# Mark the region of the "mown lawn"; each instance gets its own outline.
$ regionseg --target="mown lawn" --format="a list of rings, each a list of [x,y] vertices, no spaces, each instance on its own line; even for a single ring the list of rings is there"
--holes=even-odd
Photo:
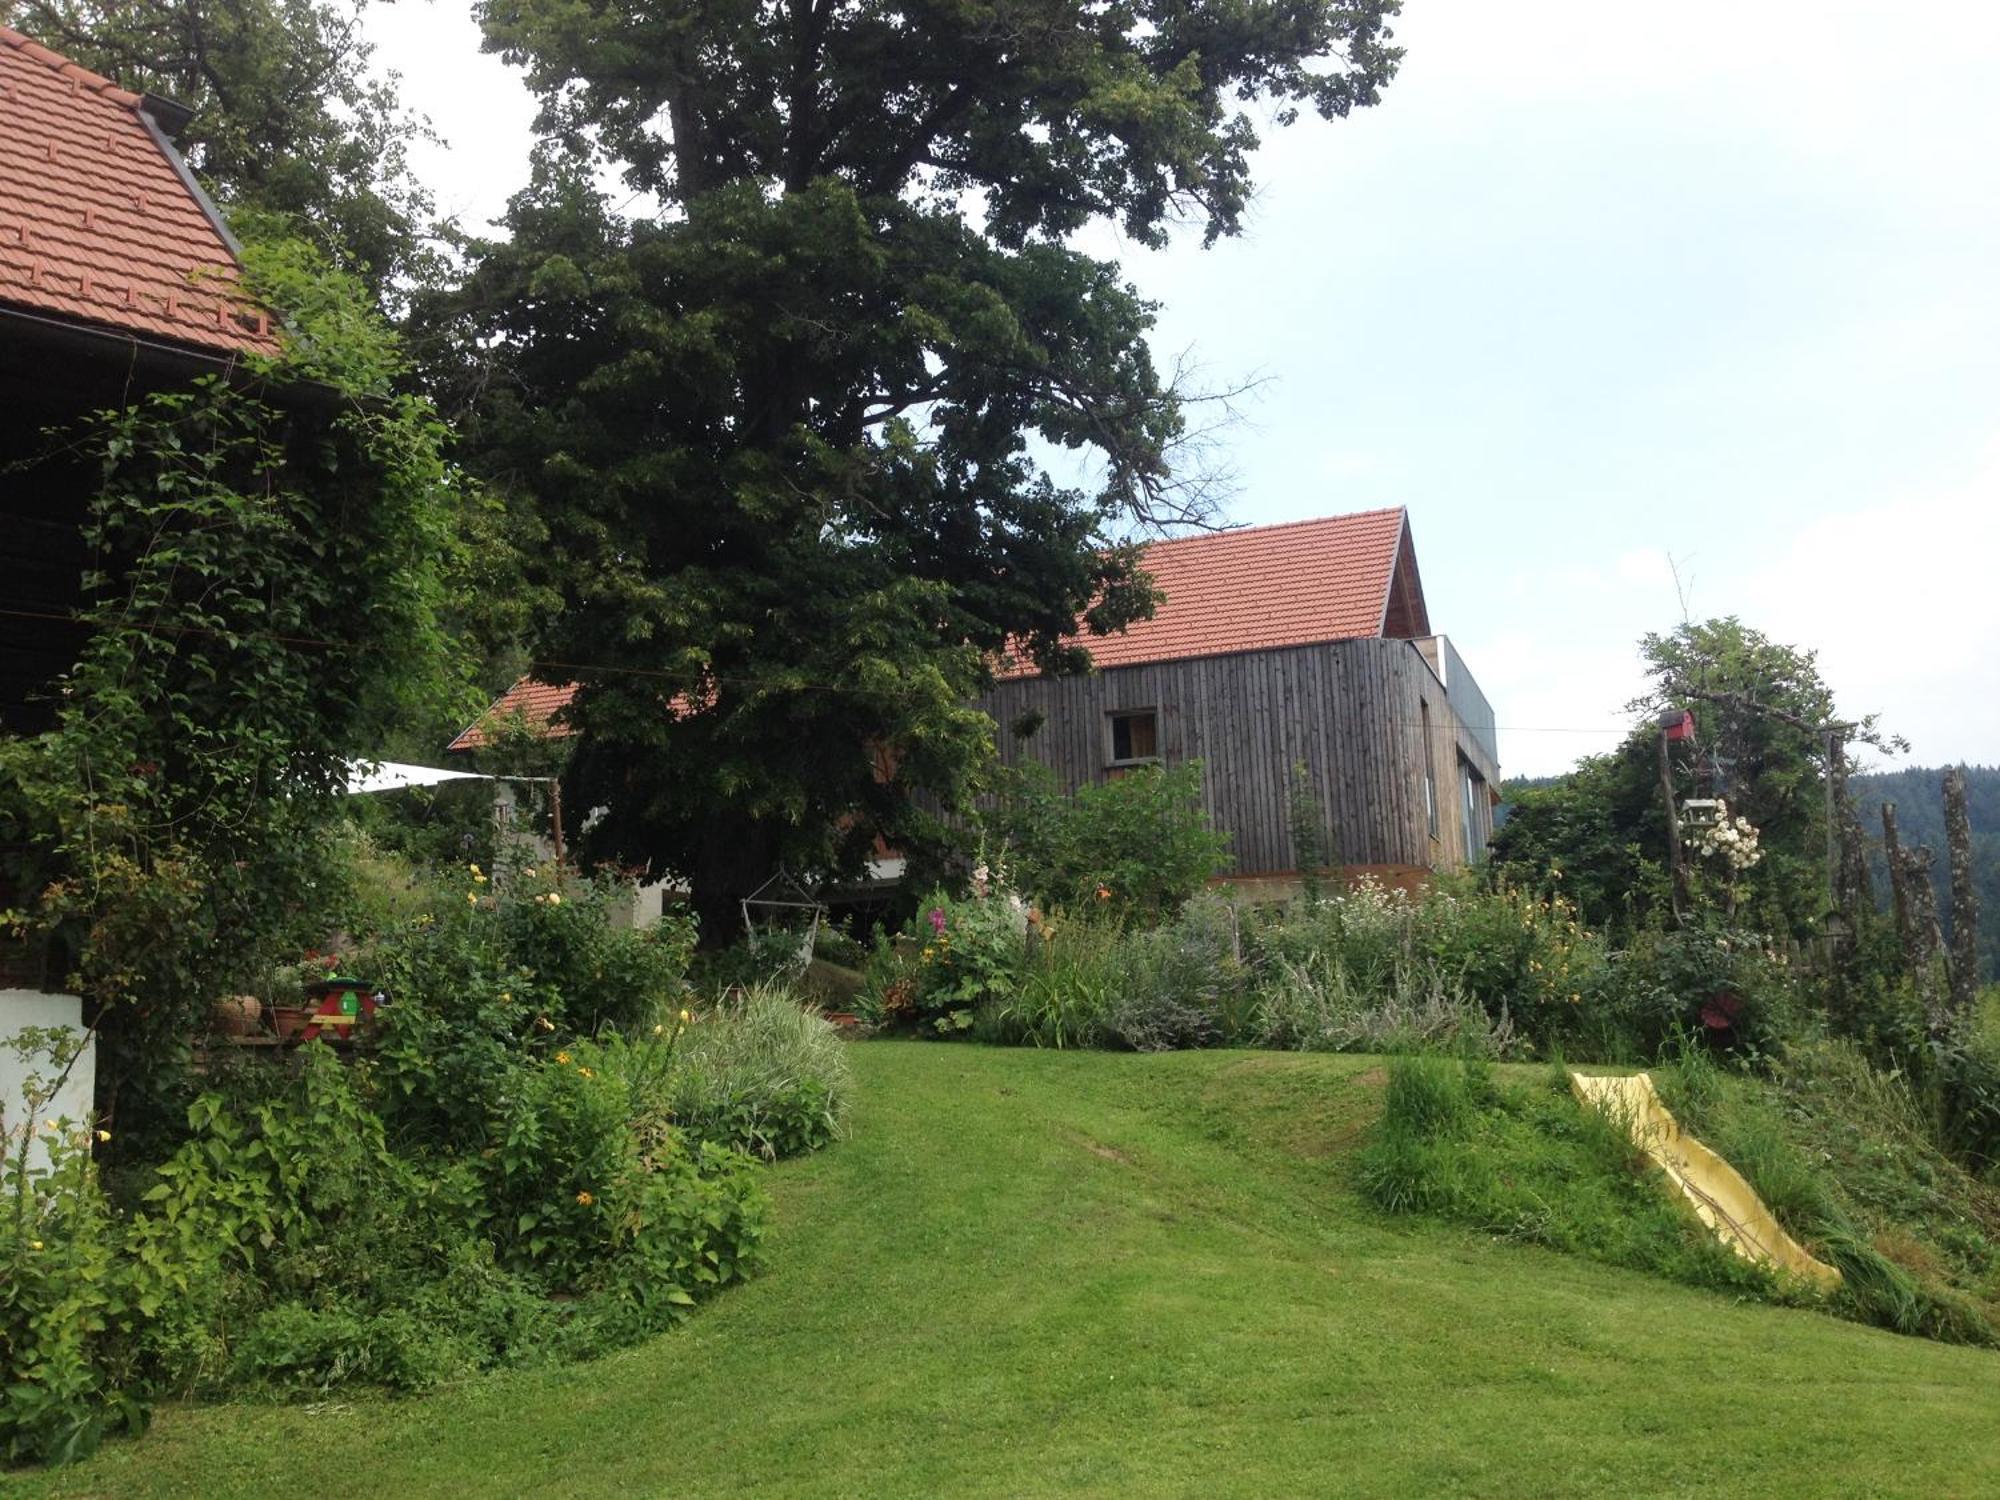
[[[2000,1355],[1895,1337],[1810,1312],[1748,1304],[1425,1223],[1384,1221],[1347,1186],[1349,1148],[1379,1107],[1381,1073],[1366,1060],[1235,1053],[1141,1056],[992,1050],[960,1045],[864,1043],[854,1053],[862,1089],[853,1140],[772,1174],[780,1208],[767,1274],[704,1308],[684,1330],[596,1364],[484,1379],[422,1400],[165,1410],[150,1435],[59,1476],[11,1476],[22,1494],[259,1496],[786,1495],[1983,1495],[2000,1493]]]

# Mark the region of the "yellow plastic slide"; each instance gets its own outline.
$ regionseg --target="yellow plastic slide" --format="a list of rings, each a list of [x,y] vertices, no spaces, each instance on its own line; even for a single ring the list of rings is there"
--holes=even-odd
[[[1744,1259],[1769,1264],[1831,1292],[1842,1282],[1839,1271],[1813,1257],[1786,1232],[1748,1183],[1722,1158],[1684,1130],[1660,1099],[1648,1073],[1624,1077],[1594,1076],[1571,1071],[1572,1090],[1583,1104],[1603,1111],[1627,1130],[1636,1144],[1656,1163],[1717,1237]]]

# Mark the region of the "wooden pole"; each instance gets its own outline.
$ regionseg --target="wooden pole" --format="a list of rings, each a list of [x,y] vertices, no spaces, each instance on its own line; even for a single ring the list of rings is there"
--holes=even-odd
[[[559,778],[549,778],[551,797],[551,821],[555,861],[559,872],[564,862],[565,856],[560,782]]]

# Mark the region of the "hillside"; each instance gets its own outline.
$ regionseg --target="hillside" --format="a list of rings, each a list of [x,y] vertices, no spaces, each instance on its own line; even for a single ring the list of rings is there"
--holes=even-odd
[[[1944,828],[1942,788],[1943,767],[1906,769],[1856,777],[1852,784],[1863,828],[1871,837],[1871,872],[1879,900],[1887,907],[1887,881],[1879,846],[1883,802],[1895,804],[1901,841],[1908,847],[1928,845],[1936,856],[1932,871],[1939,913],[1949,933],[1949,875]],[[2000,767],[1966,767],[1968,814],[1972,829],[1974,865],[1982,915],[1980,948],[1984,978],[2000,977]]]
[[[775,1169],[780,1208],[768,1274],[720,1299],[680,1331],[596,1364],[481,1379],[422,1400],[167,1410],[144,1443],[118,1442],[80,1470],[16,1478],[23,1495],[739,1495],[1228,1495],[1967,1494],[2000,1492],[2000,1364],[1992,1353],[1885,1334],[1815,1312],[1752,1303],[1369,1207],[1352,1185],[1354,1150],[1381,1109],[1383,1070],[1370,1058],[1203,1052],[1140,1056],[876,1042],[853,1048],[861,1089],[854,1138],[827,1153]]]

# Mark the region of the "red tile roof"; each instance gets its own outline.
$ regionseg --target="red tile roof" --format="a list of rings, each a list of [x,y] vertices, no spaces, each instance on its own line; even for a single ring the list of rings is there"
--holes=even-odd
[[[477,721],[459,734],[447,747],[448,752],[468,751],[484,748],[494,741],[489,729],[497,729],[501,723],[518,714],[528,728],[542,730],[548,737],[563,737],[573,732],[567,725],[553,722],[555,716],[572,701],[577,690],[575,684],[551,685],[523,677],[486,710]]]
[[[1078,637],[1101,669],[1381,635],[1400,548],[1406,535],[1405,511],[1400,507],[1156,542],[1145,549],[1144,565],[1164,597],[1152,619],[1135,623],[1123,634]],[[1035,675],[1025,663],[1004,676]]]
[[[267,315],[247,305],[238,290],[241,270],[231,244],[172,152],[141,113],[142,99],[7,27],[0,27],[0,303],[219,354],[275,353],[279,347]]]

